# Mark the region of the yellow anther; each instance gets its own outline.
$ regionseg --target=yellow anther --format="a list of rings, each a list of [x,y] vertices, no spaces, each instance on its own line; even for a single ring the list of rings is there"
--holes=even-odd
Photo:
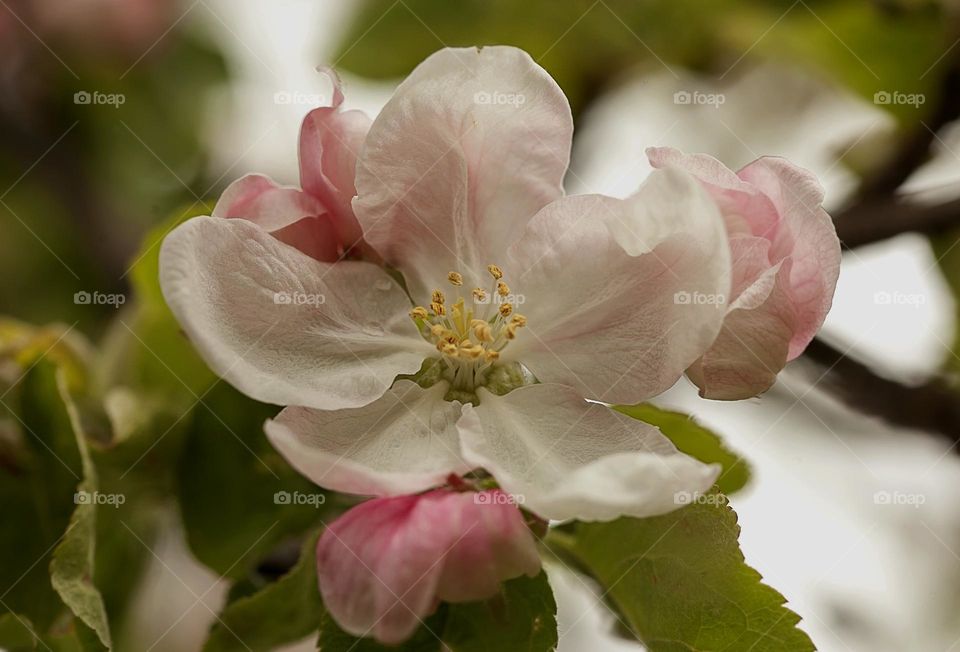
[[[506,283],[502,281],[498,281],[497,286],[497,291],[500,296],[504,297],[510,294],[510,288]]]
[[[499,359],[500,355],[499,351],[491,350],[487,350],[484,355],[486,362],[491,362]]]
[[[445,308],[443,304],[438,302],[434,302],[429,306],[435,315],[440,316],[445,315]]]
[[[439,324],[434,324],[430,326],[430,330],[432,335],[439,338],[443,336],[447,331],[447,330],[443,325]]]
[[[427,310],[421,306],[417,306],[411,310],[409,314],[412,319],[417,320],[415,319],[426,320],[429,316]]]
[[[461,274],[454,271],[448,272],[448,280],[452,285],[457,286],[462,286],[463,282],[463,278]]]
[[[485,303],[487,300],[487,295],[486,291],[480,288],[474,288],[472,292],[475,302],[480,303]]]
[[[471,359],[476,359],[483,355],[484,349],[481,345],[473,345],[468,342],[465,342],[461,344],[459,351],[460,354]]]
[[[456,357],[458,353],[458,347],[454,344],[447,342],[440,342],[437,348],[443,353],[452,357]]]
[[[506,326],[505,333],[506,337],[510,340],[515,339],[516,335],[516,331],[518,327],[515,323],[510,323]]]
[[[513,310],[513,305],[509,303],[505,303],[500,305],[499,309],[499,313],[504,317],[509,317]]]
[[[526,326],[527,322],[527,318],[523,315],[519,314],[514,314],[510,321],[518,327],[522,327]]]
[[[494,279],[499,280],[503,277],[503,273],[500,267],[491,263],[487,268],[489,273],[493,276]]]
[[[472,330],[476,338],[482,342],[488,342],[493,341],[492,330],[489,323],[483,320],[474,319],[471,323]]]
[[[443,304],[445,303],[445,297],[442,291],[438,289],[434,289],[432,293],[432,303]]]

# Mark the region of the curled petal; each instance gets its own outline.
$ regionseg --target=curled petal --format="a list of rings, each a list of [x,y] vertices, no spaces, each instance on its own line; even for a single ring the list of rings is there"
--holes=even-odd
[[[788,362],[800,355],[818,331],[830,309],[840,269],[841,249],[832,220],[821,205],[824,195],[823,189],[813,174],[781,158],[764,157],[742,168],[737,174],[758,188],[775,203],[785,225],[772,240],[772,260],[779,260],[788,256],[792,259],[789,284],[791,299],[796,311],[796,320],[789,345]]]
[[[242,218],[252,222],[283,242],[318,260],[332,262],[338,258],[338,236],[322,203],[314,197],[295,188],[279,186],[264,175],[251,174],[234,181],[222,194],[212,213],[213,217]]]
[[[480,405],[466,407],[458,425],[465,459],[492,472],[503,489],[523,500],[524,506],[545,519],[603,521],[625,516],[645,517],[666,513],[681,506],[677,499],[678,492],[702,492],[712,486],[720,471],[717,465],[706,465],[680,452],[655,427],[627,417],[602,404],[586,402],[573,388],[554,384],[537,384],[516,389],[501,397],[479,389]]]
[[[414,633],[421,621],[435,610],[440,599],[454,602],[484,599],[496,594],[502,581],[525,574],[532,576],[539,572],[540,561],[533,537],[525,525],[520,511],[498,490],[459,493],[437,489],[424,494],[374,499],[361,504],[331,523],[318,542],[317,563],[319,584],[325,606],[343,629],[356,636],[373,636],[383,643],[398,644]]]
[[[361,239],[362,233],[351,206],[352,199],[356,195],[355,178],[356,163],[371,123],[370,118],[360,111],[339,111],[339,105],[342,100],[339,79],[331,72],[334,83],[334,102],[332,106],[316,108],[306,115],[302,124],[299,139],[299,155],[301,184],[305,192],[317,198],[327,209],[344,249],[348,249]]]
[[[348,261],[331,264],[319,262],[282,243],[246,220],[197,217],[179,226],[164,239],[160,254],[160,280],[165,299],[196,348],[213,370],[248,396],[270,403],[329,409],[362,406],[381,396],[399,374],[417,372],[428,348],[417,335],[406,313],[410,305],[402,289],[378,267],[368,263]]]
[[[668,147],[647,150],[653,166],[676,165],[691,172],[709,191],[723,212],[733,254],[734,285],[722,333],[708,352],[690,368],[689,375],[707,398],[744,399],[770,387],[785,363],[801,354],[822,324],[831,305],[839,272],[840,246],[831,219],[822,208],[823,190],[814,175],[780,158],[763,157],[734,173],[717,160],[705,155],[685,155]]]

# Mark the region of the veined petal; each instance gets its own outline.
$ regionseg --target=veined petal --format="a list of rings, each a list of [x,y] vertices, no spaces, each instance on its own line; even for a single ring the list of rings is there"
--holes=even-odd
[[[763,157],[741,169],[737,175],[761,190],[776,205],[782,216],[784,226],[773,239],[772,258],[777,261],[788,256],[792,259],[790,274],[789,291],[796,313],[796,320],[787,358],[791,360],[800,355],[819,329],[830,309],[840,269],[841,249],[831,218],[821,207],[824,195],[823,189],[813,174],[778,157]]]
[[[586,402],[573,388],[555,384],[539,384],[519,388],[501,397],[479,389],[480,405],[466,406],[459,424],[464,458],[490,471],[504,490],[523,499],[525,507],[547,519],[611,520],[620,516],[647,517],[678,509],[677,492],[702,492],[711,487],[721,469],[716,465],[705,465],[681,453],[654,426],[629,418],[601,404]]]
[[[468,288],[477,284],[486,265],[498,259],[536,211],[562,194],[562,180],[568,164],[573,122],[565,96],[554,81],[524,52],[513,47],[444,49],[427,58],[405,80],[371,126],[357,169],[355,211],[366,239],[387,262],[403,272],[413,297],[419,301],[454,268],[464,274]]]
[[[408,380],[398,380],[382,397],[363,407],[327,411],[298,407],[287,407],[264,427],[273,446],[302,474],[320,486],[337,491],[366,495],[393,495],[416,492],[441,484],[450,473],[462,474],[472,468],[461,459],[456,424],[461,412],[461,404],[442,400],[447,388],[441,381],[427,390]]]
[[[379,268],[369,263],[347,261],[332,264],[319,262],[282,243],[246,220],[200,217],[189,220],[172,231],[163,242],[160,254],[160,280],[165,299],[190,339],[212,369],[245,394],[268,403],[330,409],[365,405],[383,394],[397,375],[416,372],[429,349],[417,336],[406,314],[410,306],[402,289]]]
[[[685,369],[705,351],[720,330],[730,283],[729,252],[723,223],[717,208],[691,176],[674,169],[653,172],[638,193],[625,201],[601,196],[566,197],[547,206],[533,218],[520,241],[509,252],[509,279],[525,303],[517,307],[527,318],[527,325],[504,353],[524,363],[542,381],[576,386],[581,395],[608,402],[634,404],[664,391],[679,379]]]

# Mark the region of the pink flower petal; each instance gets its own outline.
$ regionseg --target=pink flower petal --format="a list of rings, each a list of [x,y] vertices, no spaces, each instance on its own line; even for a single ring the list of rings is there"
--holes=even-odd
[[[356,636],[372,636],[386,644],[398,644],[414,633],[421,621],[435,610],[440,600],[455,601],[481,600],[496,594],[502,581],[524,574],[532,576],[539,572],[540,561],[533,536],[525,525],[520,511],[498,489],[479,493],[436,490],[424,494],[374,499],[353,508],[328,526],[317,545],[317,566],[320,589],[326,608],[344,630]]]
[[[362,233],[351,206],[352,198],[356,195],[355,178],[356,162],[371,124],[370,118],[360,111],[339,111],[343,98],[340,81],[333,70],[325,70],[333,83],[334,95],[331,106],[313,109],[303,120],[299,138],[299,155],[301,184],[305,192],[315,197],[327,208],[344,249],[348,249],[362,238]]]
[[[779,158],[763,157],[734,173],[714,158],[704,155],[686,155],[668,147],[647,150],[653,166],[677,165],[693,173],[708,190],[723,212],[733,253],[733,291],[721,333],[708,352],[687,371],[706,398],[735,399],[750,397],[769,388],[787,361],[797,358],[820,328],[831,305],[840,267],[840,246],[831,219],[822,208],[823,190],[813,174]]]
[[[357,167],[355,210],[366,239],[381,256],[403,273],[415,302],[424,302],[452,269],[463,273],[466,287],[488,286],[487,264],[501,264],[506,249],[522,231],[528,220],[544,205],[562,195],[562,181],[567,168],[572,135],[572,120],[568,103],[559,87],[527,53],[512,47],[496,47],[444,49],[427,58],[404,81],[372,125]]]
[[[338,259],[338,236],[330,221],[323,204],[317,199],[299,189],[279,186],[269,178],[258,174],[249,174],[235,181],[222,194],[212,213],[213,217],[242,218],[252,222],[285,243],[318,260],[332,262]]]

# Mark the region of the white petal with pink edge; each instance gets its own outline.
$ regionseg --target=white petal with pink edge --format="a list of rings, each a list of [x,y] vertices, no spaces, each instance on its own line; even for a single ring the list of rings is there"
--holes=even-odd
[[[537,210],[562,194],[562,181],[568,164],[573,124],[567,100],[555,82],[527,53],[513,47],[444,49],[427,58],[405,80],[371,126],[357,169],[355,211],[367,241],[391,264],[403,272],[414,300],[421,301],[452,269],[463,273],[470,288],[482,279],[486,264],[495,263]]]
[[[418,336],[408,317],[409,303],[402,289],[379,268],[369,263],[351,262],[321,263],[282,243],[250,222],[199,216],[177,227],[165,239],[160,252],[160,279],[164,297],[199,353],[214,371],[250,397],[269,403],[329,409],[362,406],[381,396],[399,374],[416,372],[430,350]]]

